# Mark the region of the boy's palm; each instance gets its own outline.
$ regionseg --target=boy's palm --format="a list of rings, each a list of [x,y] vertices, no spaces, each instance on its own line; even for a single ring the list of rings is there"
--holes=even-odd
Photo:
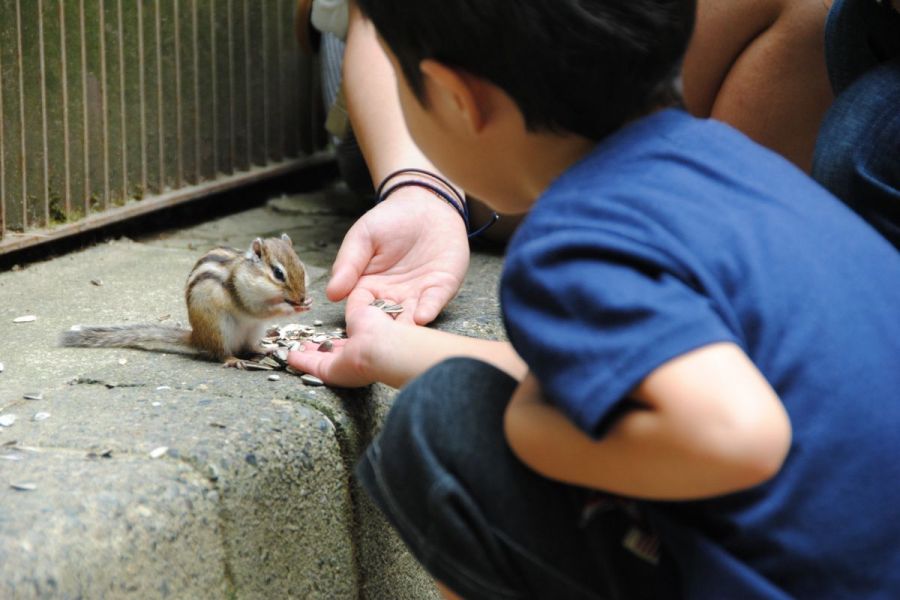
[[[374,382],[377,378],[375,373],[370,373],[372,363],[371,356],[383,340],[381,331],[392,324],[392,317],[377,308],[367,306],[355,311],[348,316],[347,325],[348,339],[332,340],[333,347],[330,352],[318,351],[319,344],[305,343],[303,351],[289,353],[288,363],[294,368],[322,379],[325,383],[338,387],[361,387]]]
[[[469,250],[464,225],[454,210],[418,187],[396,191],[389,200],[375,207],[360,218],[348,232],[339,251],[332,270],[333,274],[326,291],[331,301],[347,300],[346,317],[377,298],[384,298],[403,305],[405,310],[398,319],[423,325],[432,321],[455,295],[462,283],[469,263]]]

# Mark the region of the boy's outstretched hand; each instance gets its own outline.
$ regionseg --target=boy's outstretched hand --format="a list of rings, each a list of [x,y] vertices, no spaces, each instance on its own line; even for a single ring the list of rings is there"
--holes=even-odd
[[[456,212],[437,198],[424,196],[420,188],[408,188],[396,192],[386,201],[376,206],[360,218],[346,234],[332,269],[332,277],[325,291],[332,302],[347,299],[346,316],[349,322],[352,313],[377,298],[391,298],[405,307],[398,320],[423,325],[431,322],[455,295],[462,283],[469,263],[469,248],[464,224]]]
[[[349,314],[347,320],[348,339],[332,340],[332,348],[329,352],[319,351],[321,344],[305,343],[303,350],[289,353],[288,364],[294,368],[322,379],[326,384],[338,387],[361,387],[380,380],[383,375],[378,372],[377,355],[379,340],[384,341],[390,327],[397,326],[392,317],[378,308],[371,306],[361,306]]]

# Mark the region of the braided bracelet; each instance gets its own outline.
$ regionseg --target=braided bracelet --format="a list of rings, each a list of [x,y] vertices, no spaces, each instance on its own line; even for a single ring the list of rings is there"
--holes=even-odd
[[[414,168],[406,168],[391,173],[384,178],[376,190],[376,204],[384,201],[394,192],[405,187],[420,187],[430,191],[454,208],[463,220],[467,233],[470,229],[469,212],[466,200],[449,181],[437,174],[426,170]],[[402,174],[411,174],[424,176],[432,179],[443,185],[446,190],[429,182],[418,179],[405,180],[385,189],[391,180]],[[495,211],[488,222],[473,232],[467,234],[471,238],[481,234],[499,220],[499,216]],[[445,190],[451,191],[452,195]]]

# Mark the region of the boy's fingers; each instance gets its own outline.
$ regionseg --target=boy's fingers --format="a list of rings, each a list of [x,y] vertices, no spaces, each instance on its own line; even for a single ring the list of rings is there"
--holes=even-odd
[[[374,256],[374,249],[368,237],[355,228],[351,228],[341,245],[332,268],[332,275],[326,288],[326,294],[329,299],[334,302],[342,300],[353,290],[361,276],[365,271]]]
[[[326,370],[327,363],[334,359],[334,354],[330,353],[314,351],[305,347],[304,351],[291,351],[288,355],[288,364],[292,367],[298,370],[315,376],[321,379],[325,380],[323,375]]]
[[[434,320],[443,308],[450,301],[450,293],[444,288],[436,287],[432,287],[425,290],[421,295],[416,306],[413,311],[415,325],[425,325]]]

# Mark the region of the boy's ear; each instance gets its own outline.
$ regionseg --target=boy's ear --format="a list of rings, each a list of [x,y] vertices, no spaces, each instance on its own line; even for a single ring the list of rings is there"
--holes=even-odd
[[[445,65],[433,59],[426,59],[421,62],[420,68],[426,79],[426,85],[429,80],[433,87],[434,96],[430,98],[430,102],[440,102],[457,112],[472,133],[478,133],[483,129],[490,114],[490,91],[489,86],[484,80],[460,70]]]

